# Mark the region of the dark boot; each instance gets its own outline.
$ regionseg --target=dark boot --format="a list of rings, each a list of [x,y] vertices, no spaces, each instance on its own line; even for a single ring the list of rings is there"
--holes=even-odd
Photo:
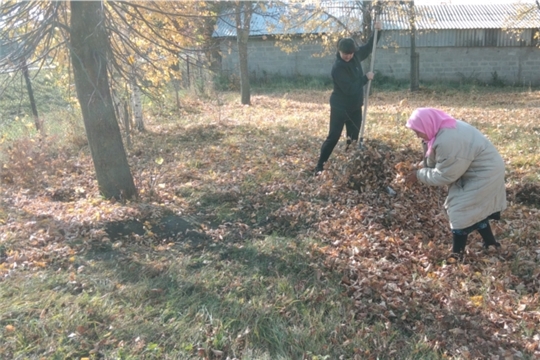
[[[350,137],[347,137],[346,144],[346,146],[345,151],[347,152],[351,146],[352,142],[352,141]]]
[[[466,245],[468,235],[466,234],[461,234],[459,235],[454,233],[453,236],[453,247],[452,252],[455,254],[460,254],[464,252]]]
[[[487,226],[488,227],[486,227],[482,229],[477,229],[480,234],[483,240],[483,245],[486,250],[490,247],[488,246],[493,246],[496,248],[501,248],[501,243],[497,242],[493,234],[490,226],[488,221]]]
[[[499,212],[498,212],[491,214],[488,218],[488,219],[499,220],[501,219],[501,213]]]

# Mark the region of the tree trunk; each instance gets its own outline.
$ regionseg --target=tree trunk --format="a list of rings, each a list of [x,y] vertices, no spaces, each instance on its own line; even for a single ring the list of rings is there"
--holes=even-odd
[[[221,40],[212,36],[216,27],[218,16],[208,16],[203,19],[204,23],[203,27],[204,41],[206,45],[206,49],[204,49],[205,57],[209,63],[209,69],[214,73],[219,73],[222,68],[222,57],[220,49],[220,44]],[[206,3],[212,13],[217,15],[222,12],[224,5],[218,1],[211,1]]]
[[[191,87],[191,83],[190,81],[191,77],[190,70],[190,64],[189,55],[186,55],[186,76],[185,85],[188,89]]]
[[[144,132],[145,128],[143,120],[142,106],[141,97],[140,95],[141,91],[134,78],[133,78],[130,84],[131,86],[131,96],[133,112],[135,123],[135,128],[140,132]]]
[[[180,110],[181,108],[180,95],[180,80],[176,78],[174,78],[173,81],[173,86],[174,86],[176,102],[177,106],[177,110]]]
[[[237,41],[239,57],[240,73],[241,97],[241,103],[245,105],[250,105],[250,84],[248,62],[248,42],[250,30],[250,24],[252,12],[252,2],[249,1],[239,3],[236,13],[237,37]]]
[[[416,45],[415,41],[416,35],[416,27],[415,8],[414,1],[409,2],[409,17],[411,32],[411,37],[410,70],[410,90],[413,92],[419,90],[419,55],[416,51]]]
[[[411,84],[410,85],[410,89],[412,92],[420,90],[419,89],[419,55],[418,53],[411,50],[411,60],[410,58],[411,63],[411,67],[410,69],[411,73],[410,80]]]
[[[71,0],[71,58],[77,95],[81,108],[86,132],[96,173],[97,180],[100,192],[105,198],[128,199],[133,198],[136,194],[136,190],[128,163],[112,101],[107,70],[107,57],[109,53],[109,41],[104,25],[102,3],[95,1],[81,1]]]
[[[362,24],[362,30],[361,41],[365,44],[369,39],[370,38],[372,29],[371,28],[372,21],[372,17],[371,13],[373,8],[372,3],[371,1],[366,1],[362,2],[362,15],[363,19]]]
[[[38,132],[42,132],[42,125],[40,121],[35,100],[32,86],[27,64],[25,58],[22,61],[22,72],[25,80],[31,108],[34,118],[36,129]]]
[[[123,120],[124,122],[126,138],[126,144],[129,150],[131,147],[131,122],[129,108],[128,102],[129,101],[125,100],[123,106],[124,110],[123,114],[124,118]]]

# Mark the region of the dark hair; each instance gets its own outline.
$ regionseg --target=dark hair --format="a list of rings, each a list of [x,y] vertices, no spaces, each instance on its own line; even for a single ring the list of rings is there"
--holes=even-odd
[[[351,38],[343,38],[339,40],[338,45],[338,51],[340,51],[347,54],[354,53],[356,49],[356,45],[354,40]]]

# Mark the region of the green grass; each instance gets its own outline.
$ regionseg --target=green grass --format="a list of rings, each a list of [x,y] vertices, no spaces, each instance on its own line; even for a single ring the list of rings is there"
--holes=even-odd
[[[347,339],[354,337],[356,329],[353,323],[343,321],[353,312],[351,301],[343,294],[338,277],[325,269],[309,243],[273,236],[241,243],[211,244],[206,250],[196,253],[175,245],[163,253],[130,246],[117,250],[96,251],[81,257],[77,256],[65,271],[46,270],[23,272],[19,276],[5,279],[0,290],[2,342],[0,353],[13,358],[25,357],[70,358],[93,355],[108,358],[197,358],[197,352],[223,351],[228,354],[253,354],[241,358],[272,359],[301,358],[307,349],[314,355],[327,355],[334,359],[343,353],[352,356],[355,347],[362,345],[359,339],[343,344]],[[145,252],[145,258],[136,256],[141,250]],[[13,331],[5,330],[12,325]]]
[[[449,243],[437,233],[427,241],[395,238],[409,254],[397,253],[391,234],[378,243],[377,236],[386,236],[384,228],[374,233],[362,224],[373,209],[354,201],[361,195],[339,184],[352,159],[339,144],[332,156],[329,173],[337,176],[317,179],[305,173],[313,167],[328,126],[327,88],[303,89],[284,94],[293,84],[278,83],[274,89],[255,93],[252,107],[238,106],[238,93],[228,93],[204,101],[186,96],[181,110],[171,101],[159,108],[148,109],[149,133],[136,135],[128,157],[142,197],[136,202],[123,204],[107,202],[97,194],[87,145],[77,140],[85,134],[76,114],[60,108],[46,115],[49,138],[30,167],[25,160],[36,148],[32,132],[5,144],[14,182],[1,183],[3,197],[0,206],[0,320],[0,358],[95,359],[340,359],[458,359],[467,358],[465,347],[472,340],[492,341],[502,329],[490,319],[498,317],[517,329],[510,340],[497,342],[489,351],[520,349],[525,360],[536,356],[525,350],[525,342],[536,334],[533,317],[539,306],[531,300],[537,268],[536,250],[538,229],[535,209],[511,205],[497,233],[517,256],[502,260],[490,255],[474,255],[478,261],[452,267],[433,248],[445,253]],[[476,124],[494,141],[508,163],[509,187],[526,180],[538,181],[535,128],[528,104],[538,100],[538,93],[522,94],[482,88],[424,89],[418,95],[393,85],[386,91],[374,91],[366,131],[367,137],[387,146],[395,154],[419,150],[403,124],[413,108],[427,105],[440,107]],[[171,240],[147,236],[110,239],[100,232],[105,221],[140,218],[144,209],[146,216],[156,216],[165,212],[199,217],[204,235]],[[84,188],[88,197],[63,203],[50,201],[51,190]],[[370,231],[372,238],[356,257],[339,241],[346,237],[360,238]],[[408,285],[396,296],[384,286],[403,281]],[[363,284],[361,292],[343,284],[345,275]],[[342,265],[353,259],[359,267],[356,272]],[[462,324],[472,333],[459,334]],[[523,314],[521,321],[507,314]],[[47,181],[47,189],[35,179]],[[26,173],[28,181],[17,181]],[[410,196],[403,188],[399,196]]]
[[[398,329],[393,329],[381,324],[367,332],[350,319],[355,316],[352,301],[343,293],[338,275],[324,268],[308,242],[273,236],[241,243],[218,244],[196,254],[176,245],[164,252],[153,252],[128,246],[117,251],[97,251],[73,260],[72,266],[62,272],[52,270],[23,273],[19,277],[4,280],[0,291],[2,339],[0,353],[9,358],[30,358],[42,356],[53,359],[92,357],[100,358],[195,359],[221,351],[231,357],[241,353],[241,359],[297,359],[309,355],[310,359],[352,358],[356,355],[369,355],[369,349],[376,349],[379,357],[397,356],[389,342],[398,341],[407,348],[408,358],[439,358],[436,352],[424,345],[416,334],[405,335]],[[141,251],[145,252],[145,258],[135,256]]]

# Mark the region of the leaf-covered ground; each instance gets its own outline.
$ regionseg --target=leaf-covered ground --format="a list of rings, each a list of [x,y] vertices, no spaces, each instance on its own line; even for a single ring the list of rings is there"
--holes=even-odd
[[[397,357],[407,348],[407,357],[416,357],[405,342],[413,336],[443,358],[536,358],[540,356],[540,296],[540,154],[539,143],[540,93],[536,91],[472,91],[466,93],[425,91],[417,94],[396,91],[371,95],[363,150],[345,150],[343,141],[336,147],[324,173],[317,177],[312,174],[328,124],[328,91],[307,91],[253,95],[252,106],[241,106],[236,99],[220,95],[219,99],[186,100],[180,112],[164,110],[147,113],[147,133],[135,135],[127,156],[141,197],[136,201],[114,202],[99,197],[88,148],[57,147],[53,136],[41,141],[24,139],[6,148],[1,175],[0,222],[0,273],[3,283],[50,268],[69,274],[74,293],[84,293],[87,285],[78,281],[78,274],[90,265],[79,263],[80,255],[94,249],[121,250],[136,243],[142,258],[145,251],[168,251],[180,242],[194,253],[227,242],[238,246],[273,234],[298,241],[318,240],[311,250],[324,263],[324,271],[339,274],[343,291],[355,306],[347,320],[358,328],[356,333],[330,339],[346,349],[348,343],[377,331],[381,342],[352,350],[356,358]],[[479,235],[471,235],[463,262],[450,260],[451,236],[443,207],[446,189],[404,185],[402,176],[421,160],[420,144],[403,124],[415,107],[435,106],[480,128],[496,144],[507,164],[508,207],[501,221],[491,223],[503,249],[483,251]],[[17,327],[6,317],[0,317],[2,338],[17,332]],[[224,349],[199,350],[198,357],[224,358]],[[145,271],[163,272],[158,263]],[[160,288],[148,296],[160,297]]]

